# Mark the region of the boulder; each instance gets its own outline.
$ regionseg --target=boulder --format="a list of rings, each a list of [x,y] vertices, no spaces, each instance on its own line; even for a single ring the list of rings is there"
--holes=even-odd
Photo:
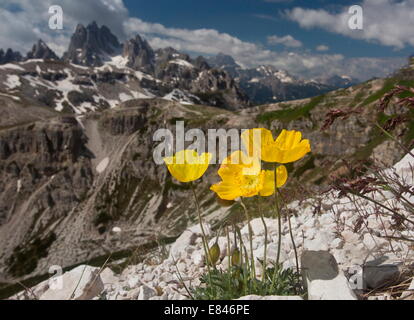
[[[110,268],[106,268],[100,273],[100,277],[104,285],[110,285],[115,284],[120,281],[119,280],[119,279],[115,274]]]
[[[363,276],[364,284],[365,288],[372,289],[376,289],[393,283],[401,275],[403,263],[392,259],[386,256],[384,256],[375,260],[369,261],[364,265],[363,270]]]
[[[85,265],[81,265],[70,271],[54,279],[54,287],[50,286],[39,298],[41,300],[90,300],[99,295],[104,289],[104,285],[99,274],[99,268],[97,268]]]
[[[308,291],[308,300],[358,300],[352,289],[348,280],[345,276],[342,271],[339,270],[335,259],[328,251],[304,251],[301,257],[301,261],[302,273],[304,284]]]

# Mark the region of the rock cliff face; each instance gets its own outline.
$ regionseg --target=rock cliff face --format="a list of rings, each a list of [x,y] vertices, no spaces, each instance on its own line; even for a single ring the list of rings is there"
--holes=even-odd
[[[86,27],[80,24],[77,27],[75,32],[72,36],[68,50],[64,55],[64,60],[72,62],[76,64],[87,66],[101,66],[106,57],[115,54],[121,50],[121,46],[117,39],[105,25],[100,27],[94,22]]]
[[[123,57],[127,59],[127,66],[132,68],[136,70],[140,70],[144,72],[152,74],[154,71],[155,57],[155,53],[146,40],[142,39],[138,34],[135,38],[128,41],[124,44],[123,49]]]
[[[139,100],[126,103],[124,107],[79,118],[69,115],[61,118],[51,114],[47,120],[18,125],[0,130],[0,169],[1,174],[0,243],[2,250],[0,265],[3,281],[45,272],[51,264],[67,266],[104,255],[108,252],[118,252],[155,240],[161,235],[165,237],[174,236],[186,226],[187,216],[192,216],[194,208],[188,199],[187,188],[173,182],[166,172],[165,167],[156,165],[152,160],[152,154],[155,143],[152,139],[153,133],[162,126],[171,127],[171,119],[179,118],[184,115],[194,117],[197,112],[175,103],[162,100]],[[116,226],[122,229],[122,239],[115,238],[111,230]],[[204,112],[203,120],[212,117],[216,109]],[[208,188],[206,183],[199,188]]]

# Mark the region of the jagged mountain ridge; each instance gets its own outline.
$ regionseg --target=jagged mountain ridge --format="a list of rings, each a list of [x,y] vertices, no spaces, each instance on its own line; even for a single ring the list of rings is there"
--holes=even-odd
[[[360,81],[344,76],[333,76],[322,79],[308,80],[299,79],[291,75],[286,71],[270,66],[261,65],[256,68],[245,69],[240,66],[231,56],[221,53],[208,59],[208,63],[212,66],[224,70],[232,76],[240,87],[247,95],[252,103],[257,104],[262,104],[266,103],[300,99],[315,96],[340,88],[346,88]]]
[[[106,26],[99,27],[95,22],[85,27],[79,24],[71,38],[68,49],[61,59],[40,39],[24,59],[9,49],[0,59],[5,62],[0,68],[0,91],[17,99],[25,99],[36,105],[50,107],[56,110],[79,114],[87,112],[112,108],[129,99],[164,97],[171,100],[183,96],[186,103],[211,105],[229,109],[239,109],[249,106],[247,98],[232,79],[226,72],[210,68],[201,57],[193,60],[187,55],[170,48],[161,49],[154,51],[145,39],[138,35],[122,45]]]
[[[112,72],[111,68],[117,67],[119,73],[128,74],[130,70],[142,72],[149,78],[153,78],[155,83],[148,84],[139,80],[140,87],[146,91],[126,92],[124,98],[128,96],[135,98],[141,94],[150,97],[178,96],[170,92],[180,90],[179,96],[187,96],[183,101],[216,106],[229,109],[237,109],[247,107],[250,103],[259,104],[304,98],[309,97],[351,85],[356,81],[346,77],[334,76],[330,78],[311,81],[307,81],[295,78],[285,71],[269,66],[262,66],[252,69],[243,69],[236,63],[232,57],[222,54],[207,58],[201,57],[193,58],[172,48],[153,50],[147,41],[139,35],[121,44],[115,35],[104,25],[100,27],[94,22],[86,26],[79,24],[73,34],[67,51],[60,58],[40,39],[23,58],[19,53],[9,49],[5,53],[0,50],[0,64],[19,63],[21,69],[26,67],[22,64],[31,60],[58,61],[69,64],[68,69],[73,69],[73,65],[87,67],[93,72]],[[87,97],[82,103],[91,104],[90,108],[67,101],[69,106],[65,110],[71,112],[85,112],[86,109],[95,110],[102,108],[102,104],[94,101],[94,96],[106,95],[100,91],[95,94]],[[112,97],[105,105],[112,106],[125,100]],[[54,105],[49,103],[45,105],[62,110],[57,101]],[[46,96],[54,96],[54,92],[47,92]],[[83,75],[80,69],[74,76]],[[90,78],[88,82],[95,85],[94,79]],[[55,80],[51,87],[59,87]],[[65,95],[64,89],[58,95]],[[197,96],[195,100],[189,97]],[[127,79],[124,84],[128,85]],[[135,87],[135,82],[131,85]]]

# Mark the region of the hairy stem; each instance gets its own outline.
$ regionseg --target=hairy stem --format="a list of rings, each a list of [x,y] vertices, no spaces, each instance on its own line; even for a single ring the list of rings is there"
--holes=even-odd
[[[298,259],[297,248],[294,239],[292,229],[290,217],[290,215],[288,215],[289,232],[290,236],[294,251],[295,256],[296,268],[298,275],[299,273],[299,264]]]
[[[259,212],[262,222],[264,226],[265,241],[264,246],[264,252],[263,267],[263,271],[262,278],[264,282],[266,279],[267,258],[267,249],[268,231],[267,226],[261,208],[260,198],[258,198],[258,206]]]
[[[195,200],[199,222],[202,234],[202,240],[205,253],[205,256],[207,260],[206,263],[209,271],[210,273],[209,265],[212,260],[210,254],[209,255],[209,250],[205,232],[202,220],[200,207],[198,199],[196,194],[195,189],[192,182],[190,182],[191,189]]]
[[[271,289],[273,290],[275,285],[276,279],[277,274],[279,274],[279,268],[281,247],[282,235],[282,229],[281,231],[282,225],[281,216],[280,211],[278,194],[277,187],[277,164],[275,164],[275,168],[274,172],[275,178],[274,177],[275,186],[274,195],[275,207],[275,211],[278,221],[278,245],[276,263],[275,268],[272,279]]]
[[[250,251],[251,269],[252,279],[255,279],[256,275],[255,268],[255,264],[253,252],[253,239],[251,223],[251,218],[246,207],[241,197],[241,199],[240,203],[245,213],[246,217],[246,218],[248,221],[249,239]]]
[[[274,194],[275,206],[276,214],[278,221],[278,246],[276,264],[276,268],[279,268],[280,256],[281,249],[282,233],[282,229],[281,231],[282,224],[280,211],[278,194],[277,187],[277,164],[275,164],[275,169],[274,173],[275,177],[275,190]]]

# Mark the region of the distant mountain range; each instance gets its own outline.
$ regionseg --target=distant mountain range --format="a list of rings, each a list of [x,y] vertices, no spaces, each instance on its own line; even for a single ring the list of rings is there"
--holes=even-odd
[[[260,104],[290,100],[300,99],[315,96],[321,94],[340,88],[345,88],[350,86],[359,82],[357,79],[353,79],[347,76],[333,76],[322,79],[317,79],[310,81],[299,79],[289,74],[287,71],[278,69],[272,66],[260,66],[256,68],[248,69],[243,68],[230,56],[222,54],[217,55],[208,59],[209,65],[226,71],[234,78],[236,82],[254,104]]]
[[[354,84],[358,81],[344,76],[339,76],[311,81],[301,80],[271,66],[263,66],[253,69],[245,69],[236,63],[232,57],[222,54],[206,58],[201,56],[193,58],[172,48],[153,49],[145,39],[138,35],[122,44],[107,26],[99,26],[94,22],[86,26],[79,24],[73,34],[68,49],[60,58],[40,39],[25,56],[11,49],[4,51],[0,49],[0,63],[3,69],[7,68],[9,77],[0,82],[0,90],[15,90],[14,94],[23,95],[34,103],[44,104],[59,111],[63,110],[77,113],[112,107],[131,98],[146,98],[159,97],[189,104],[204,104],[232,110],[245,108],[251,105],[298,99],[309,97]],[[5,85],[12,76],[20,82],[19,88]],[[17,67],[7,65],[17,63]]]

